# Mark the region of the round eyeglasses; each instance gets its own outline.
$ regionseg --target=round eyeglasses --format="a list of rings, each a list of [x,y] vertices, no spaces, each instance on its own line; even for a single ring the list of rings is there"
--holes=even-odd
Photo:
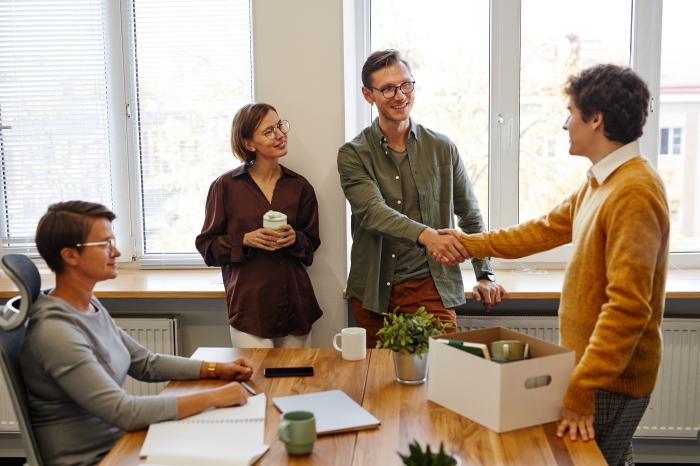
[[[104,241],[95,242],[79,243],[75,245],[76,248],[87,247],[101,247],[107,249],[111,253],[116,250],[116,238],[109,238],[108,240]]]
[[[280,131],[283,134],[288,134],[290,127],[290,123],[286,120],[280,120],[277,124],[266,129],[262,133],[262,135],[269,139],[274,139],[276,135],[275,132],[276,129]]]
[[[414,87],[415,81],[406,81],[397,86],[388,86],[381,89],[371,87],[382,94],[384,98],[389,99],[394,98],[399,89],[404,95],[410,95],[414,91]]]

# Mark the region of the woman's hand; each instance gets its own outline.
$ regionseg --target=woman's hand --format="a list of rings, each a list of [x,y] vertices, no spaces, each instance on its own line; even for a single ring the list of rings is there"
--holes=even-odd
[[[183,419],[210,408],[220,408],[232,406],[244,405],[247,401],[248,395],[246,390],[237,382],[232,382],[219,387],[206,389],[198,392],[182,395],[176,397],[177,403],[177,419]]]
[[[269,251],[274,251],[279,248],[278,241],[283,237],[280,232],[267,228],[259,228],[259,229],[246,233],[243,238],[243,245],[245,246],[258,248]]]
[[[254,371],[251,361],[247,357],[242,357],[230,363],[217,363],[216,372],[217,377],[221,379],[227,379],[241,381],[249,380],[252,376]]]
[[[214,407],[218,408],[243,405],[247,402],[248,395],[246,390],[237,382],[232,382],[222,386],[211,390],[211,394],[214,401]]]
[[[286,224],[279,229],[278,232],[281,236],[277,241],[277,248],[281,248],[293,245],[296,241],[296,233],[294,229],[290,225]]]

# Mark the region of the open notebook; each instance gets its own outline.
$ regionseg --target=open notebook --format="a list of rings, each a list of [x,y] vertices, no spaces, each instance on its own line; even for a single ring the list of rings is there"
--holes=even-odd
[[[279,410],[283,412],[301,410],[314,412],[317,434],[327,434],[373,428],[379,426],[380,421],[367,411],[341,390],[331,390],[311,393],[273,398],[273,402]]]
[[[182,420],[164,422],[153,424],[149,427],[147,436],[139,455],[147,457],[145,464],[165,466],[214,465],[250,465],[269,448],[264,443],[266,397],[264,393],[250,398],[244,406],[209,410]]]

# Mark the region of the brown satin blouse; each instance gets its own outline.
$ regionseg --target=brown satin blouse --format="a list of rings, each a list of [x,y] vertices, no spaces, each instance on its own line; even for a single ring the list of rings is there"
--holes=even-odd
[[[317,201],[313,187],[304,177],[282,166],[282,174],[275,187],[271,204],[249,175],[244,164],[218,177],[211,185],[206,202],[204,226],[196,239],[196,246],[208,266],[220,266],[226,293],[230,325],[239,330],[263,338],[277,338],[292,335],[301,336],[309,333],[312,325],[322,314],[305,267],[312,264],[314,251],[320,246]],[[295,245],[271,252],[242,245],[244,234],[262,227],[262,217],[270,209],[286,214],[288,222],[296,232]]]

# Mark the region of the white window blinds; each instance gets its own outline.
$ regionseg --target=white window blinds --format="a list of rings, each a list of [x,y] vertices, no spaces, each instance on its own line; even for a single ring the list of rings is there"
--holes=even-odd
[[[132,120],[135,125],[140,189],[141,252],[146,260],[169,262],[176,255],[196,253],[194,239],[201,229],[204,215],[204,205],[209,185],[217,176],[239,164],[230,152],[230,126],[232,117],[238,108],[252,100],[251,12],[249,0],[169,0],[132,0],[133,75],[135,86],[135,110]]]
[[[103,5],[100,1],[57,0],[47,1],[21,0],[0,1],[0,148],[2,184],[2,239],[4,247],[29,249],[33,241],[37,221],[49,204],[63,200],[78,199],[99,202],[111,207],[112,201],[109,136],[107,76]]]

